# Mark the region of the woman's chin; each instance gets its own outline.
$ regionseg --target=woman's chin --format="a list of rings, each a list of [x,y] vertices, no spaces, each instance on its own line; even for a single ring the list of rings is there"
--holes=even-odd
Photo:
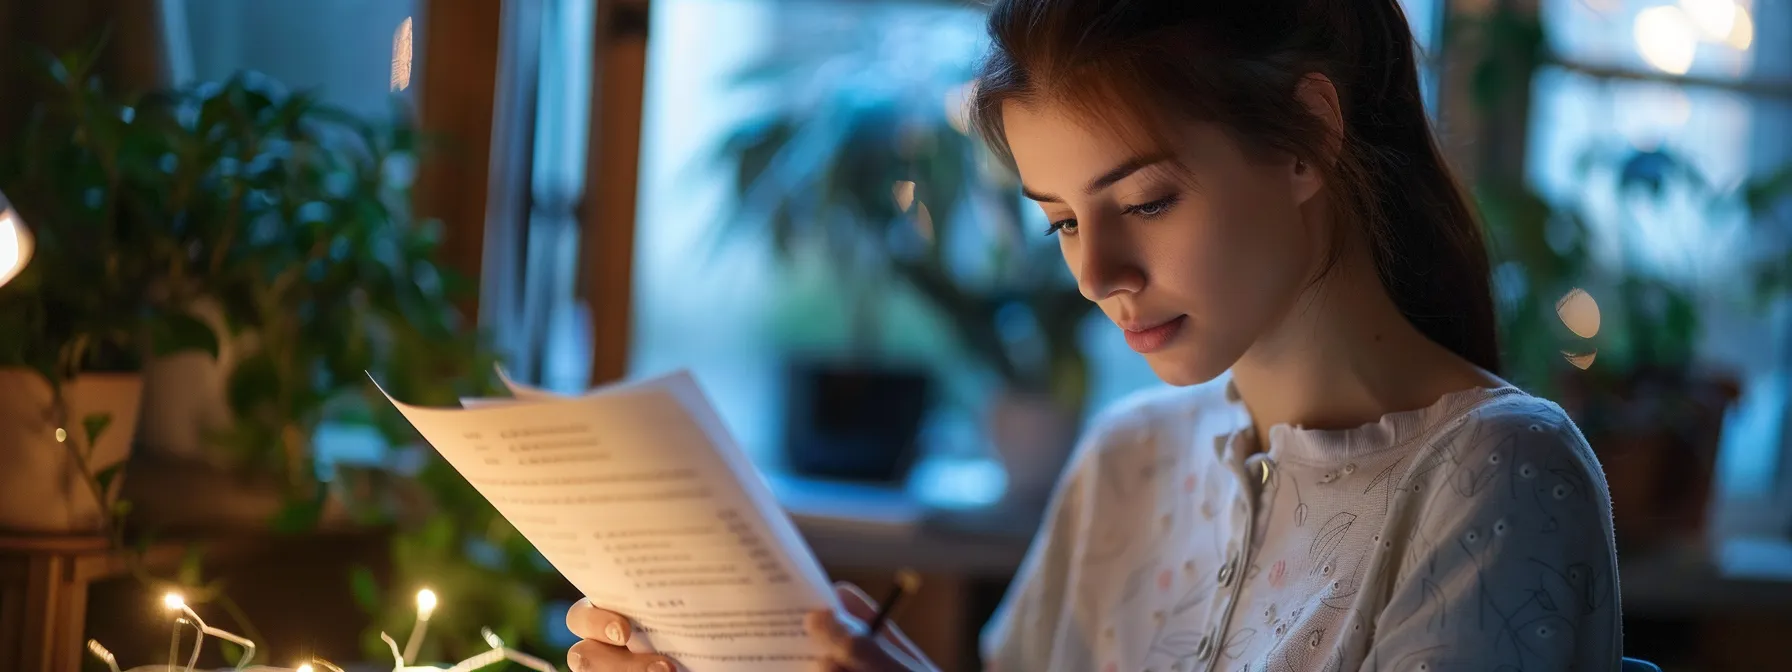
[[[1189,386],[1202,384],[1211,381],[1225,372],[1231,366],[1232,360],[1223,361],[1209,356],[1202,356],[1198,348],[1181,347],[1145,355],[1145,359],[1154,372],[1164,383],[1174,386]]]

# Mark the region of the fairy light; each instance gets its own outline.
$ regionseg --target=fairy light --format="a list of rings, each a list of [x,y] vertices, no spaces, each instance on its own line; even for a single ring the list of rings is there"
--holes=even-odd
[[[428,588],[424,588],[418,591],[416,598],[417,609],[415,622],[399,660],[401,665],[408,665],[416,659],[428,626],[429,621],[438,602],[436,594]]]
[[[87,641],[87,649],[92,655],[105,663],[111,672],[121,672],[114,655],[96,640],[91,639]]]
[[[177,614],[174,619],[175,627],[168,665],[157,670],[194,672],[204,636],[209,635],[230,641],[244,648],[245,653],[232,670],[241,672],[253,656],[256,645],[247,639],[208,625],[192,609],[179,592],[168,592],[162,598],[162,607]],[[446,669],[428,665],[411,666],[394,639],[388,633],[380,632],[380,638],[388,647],[394,658],[393,672],[473,672],[504,661],[538,672],[559,672],[556,667],[545,660],[507,647],[503,639],[488,627],[481,627],[480,638],[491,648],[465,659]],[[417,594],[418,620],[419,628],[413,631],[413,640],[406,646],[417,646],[424,635],[423,627],[437,606],[437,598],[433,591],[424,588]],[[180,627],[189,625],[196,630],[192,657],[183,668],[176,665]],[[313,655],[309,660],[290,668],[294,672],[344,672],[343,668]],[[88,640],[86,646],[92,656],[105,663],[109,672],[122,672],[113,654],[96,640]]]
[[[466,659],[450,668],[447,672],[472,672],[505,660],[539,672],[558,672],[553,665],[539,658],[505,647],[503,640],[488,628],[481,628],[481,636],[492,649]]]
[[[195,669],[203,644],[204,637],[208,635],[231,642],[243,649],[243,653],[232,669],[241,671],[253,659],[257,646],[249,639],[209,625],[188,605],[179,593],[169,592],[163,596],[163,606],[170,611],[178,611],[181,615],[175,619],[175,635],[171,642],[169,669],[172,670],[178,649],[178,634],[180,625],[189,624],[195,628],[195,638],[191,655],[185,669],[189,672]]]

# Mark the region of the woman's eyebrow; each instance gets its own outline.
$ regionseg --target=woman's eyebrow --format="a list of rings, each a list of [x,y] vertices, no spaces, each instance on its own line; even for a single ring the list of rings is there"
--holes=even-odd
[[[1093,194],[1107,188],[1141,170],[1169,160],[1170,156],[1164,152],[1133,157],[1123,162],[1093,179],[1084,189],[1085,194]],[[1063,203],[1062,199],[1054,194],[1036,192],[1022,185],[1022,194],[1033,201],[1045,203]]]

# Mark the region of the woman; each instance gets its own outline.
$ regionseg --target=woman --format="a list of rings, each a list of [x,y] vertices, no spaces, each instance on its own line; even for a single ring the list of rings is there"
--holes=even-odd
[[[1486,252],[1468,201],[1441,158],[1422,108],[1411,33],[1397,0],[1001,0],[991,10],[993,53],[980,74],[975,109],[979,129],[1018,168],[1027,196],[1041,206],[1084,295],[1113,320],[1171,389],[1136,395],[1104,413],[1085,438],[1006,601],[983,635],[987,661],[1000,670],[1616,670],[1621,651],[1616,565],[1607,488],[1590,448],[1560,408],[1501,381]],[[901,639],[869,641],[829,614],[815,614],[810,629],[831,647],[835,670],[927,670],[931,665]],[[652,660],[586,641],[575,652],[588,670],[645,669]],[[574,631],[597,640],[619,617],[581,605],[568,616]],[[863,617],[870,601],[848,592],[848,608]]]

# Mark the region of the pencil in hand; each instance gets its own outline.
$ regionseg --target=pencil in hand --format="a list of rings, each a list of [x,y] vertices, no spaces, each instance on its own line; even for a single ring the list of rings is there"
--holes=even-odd
[[[893,586],[886,598],[881,603],[875,615],[868,625],[867,630],[867,635],[874,638],[878,636],[881,630],[902,600],[917,591],[921,583],[919,574],[909,569],[904,569],[897,572]]]

